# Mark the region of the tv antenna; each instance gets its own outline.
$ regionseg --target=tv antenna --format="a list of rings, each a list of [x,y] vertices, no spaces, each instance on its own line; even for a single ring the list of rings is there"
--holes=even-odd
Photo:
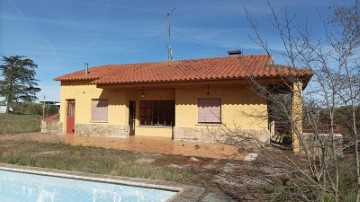
[[[168,43],[167,47],[168,51],[168,60],[173,60],[173,54],[171,44],[171,35],[172,19],[172,15],[175,10],[178,7],[175,7],[167,13],[167,26],[166,26],[168,33]]]

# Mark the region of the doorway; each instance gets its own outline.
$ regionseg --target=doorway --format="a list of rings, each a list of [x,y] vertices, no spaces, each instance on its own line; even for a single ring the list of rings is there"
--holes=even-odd
[[[130,132],[130,136],[134,136],[135,134],[135,123],[136,117],[135,119],[136,115],[136,101],[129,101],[129,122]]]
[[[66,127],[66,133],[71,134],[75,133],[74,132],[75,122],[75,100],[67,100],[67,110]]]

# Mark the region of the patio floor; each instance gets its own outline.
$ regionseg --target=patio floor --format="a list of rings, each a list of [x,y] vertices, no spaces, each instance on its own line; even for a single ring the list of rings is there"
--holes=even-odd
[[[246,154],[239,153],[238,148],[230,145],[207,143],[198,142],[176,141],[167,138],[135,136],[128,138],[95,137],[88,137],[53,135],[37,133],[32,133],[28,134],[8,135],[0,135],[0,141],[10,140],[25,141],[54,142],[63,142],[74,146],[76,145],[100,147],[105,148],[114,149],[143,152],[179,155],[223,159],[242,160]]]

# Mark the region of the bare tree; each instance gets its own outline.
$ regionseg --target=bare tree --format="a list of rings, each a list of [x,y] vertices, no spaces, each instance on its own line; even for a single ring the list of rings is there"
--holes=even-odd
[[[275,53],[287,59],[288,66],[298,70],[287,76],[281,77],[282,85],[265,84],[255,78],[251,78],[250,87],[260,96],[268,99],[272,109],[269,111],[269,115],[285,121],[292,132],[292,144],[294,151],[300,150],[297,155],[288,152],[265,147],[258,147],[258,151],[262,153],[262,158],[252,164],[251,170],[257,173],[256,177],[252,176],[244,177],[244,172],[237,179],[244,183],[257,181],[263,187],[267,187],[272,199],[279,200],[318,201],[332,200],[337,201],[360,200],[359,133],[358,135],[359,119],[356,112],[360,109],[360,67],[358,63],[360,55],[360,32],[359,1],[356,1],[352,7],[336,7],[332,18],[325,20],[321,17],[326,35],[317,38],[312,35],[312,31],[306,23],[302,24],[297,21],[297,17],[288,13],[286,9],[282,9],[280,15],[269,2],[269,7],[272,12],[274,26],[284,47],[284,51],[280,52],[273,50],[262,36],[255,22],[248,11],[245,11],[255,33],[252,39],[268,53]],[[223,128],[223,134],[234,144],[241,145],[244,140],[255,141],[256,137],[246,134],[240,130],[236,131]],[[306,69],[313,72],[312,82],[302,96],[303,73]],[[348,139],[347,144],[343,146],[338,126],[345,122],[350,122],[347,134],[341,134]],[[349,176],[356,176],[356,183],[350,182],[357,186],[354,190],[344,188],[344,181],[348,180]],[[349,157],[344,158],[341,154],[345,148],[354,148]],[[341,107],[346,107],[341,112],[344,120],[337,120]],[[303,111],[302,116],[296,113],[295,108]],[[228,173],[231,180],[237,178],[232,174]],[[279,70],[287,67],[277,66]],[[324,116],[328,122],[324,125]],[[292,106],[289,110],[289,102]],[[303,131],[304,127],[308,130]]]

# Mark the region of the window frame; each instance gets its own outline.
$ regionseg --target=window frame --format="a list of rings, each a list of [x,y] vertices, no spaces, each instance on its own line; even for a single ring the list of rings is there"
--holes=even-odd
[[[197,108],[198,110],[198,118],[197,123],[200,124],[222,124],[222,102],[221,98],[198,98]],[[204,110],[206,109],[201,109],[206,101],[209,103],[213,102],[214,103],[218,103],[218,106],[215,106],[219,108],[218,115],[218,117],[215,116],[211,117],[211,121],[205,121],[207,120],[202,120],[202,117],[206,116],[207,113],[209,113]],[[216,117],[219,120],[217,121],[213,121]],[[200,114],[201,113],[203,114]]]
[[[91,122],[98,123],[107,123],[109,119],[109,103],[108,99],[91,99]],[[97,105],[102,101],[102,102],[106,101],[106,119],[103,119],[103,120],[99,118],[100,119],[94,119],[95,116],[93,115],[96,115],[94,111],[94,109],[96,109],[100,110],[102,108],[98,107],[94,108],[94,101],[98,101],[97,102],[96,106]]]
[[[161,127],[171,127],[175,125],[175,100],[140,100],[139,107],[139,124],[140,126]]]

